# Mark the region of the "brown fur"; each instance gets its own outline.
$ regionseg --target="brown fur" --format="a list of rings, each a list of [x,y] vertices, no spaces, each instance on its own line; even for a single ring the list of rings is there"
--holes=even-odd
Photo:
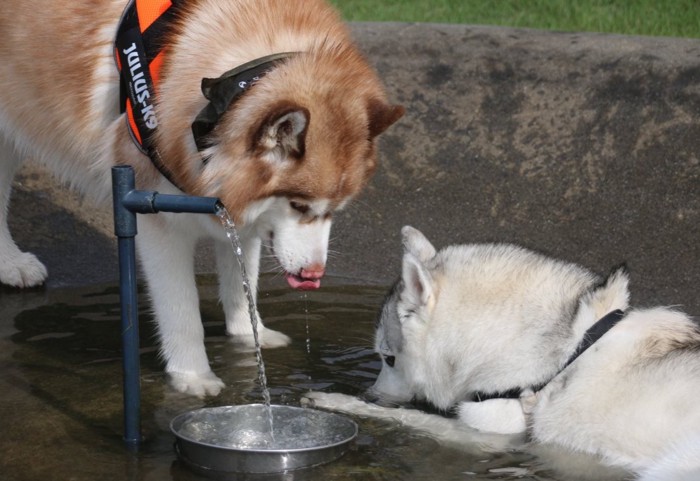
[[[287,51],[304,52],[271,71],[264,80],[250,90],[224,117],[214,133],[219,146],[233,162],[238,175],[234,174],[219,182],[199,178],[197,169],[187,168],[200,162],[199,154],[192,151],[190,138],[184,134],[174,142],[163,142],[163,154],[177,165],[177,173],[186,187],[196,194],[219,196],[237,217],[241,207],[255,200],[292,191],[304,196],[330,198],[337,204],[347,197],[355,195],[368,180],[376,165],[373,138],[399,118],[404,110],[387,104],[385,95],[376,76],[352,43],[348,32],[334,11],[324,2],[316,0],[293,1],[269,0],[267,9],[244,2],[213,2],[209,4],[216,4],[223,14],[217,17],[210,29],[222,33],[216,37],[237,64],[271,53]],[[165,58],[163,94],[160,107],[164,112],[176,108],[190,113],[184,118],[166,114],[163,132],[188,131],[190,119],[203,107],[198,80],[192,83],[190,71],[202,72],[200,76],[216,77],[233,65],[200,52],[194,58],[188,50],[177,51],[183,37],[190,42],[203,42],[208,32],[191,32],[183,21],[174,36],[172,53]],[[262,123],[276,117],[276,112],[297,106],[309,113],[309,124],[303,139],[304,148],[292,156],[298,159],[283,174],[272,175],[257,142]]]
[[[304,196],[331,198],[336,205],[359,191],[377,167],[373,139],[403,114],[403,108],[390,106],[379,80],[352,42],[348,31],[334,10],[321,0],[197,0],[188,2],[167,41],[165,60],[158,92],[156,111],[159,119],[158,150],[179,183],[191,194],[220,197],[236,218],[251,201],[293,190]],[[94,0],[85,3],[10,0],[3,3],[0,32],[5,40],[0,46],[0,105],[20,136],[41,143],[44,150],[64,156],[78,170],[91,169],[89,157],[109,148],[115,164],[131,164],[136,168],[139,186],[154,187],[159,175],[129,141],[117,112],[117,69],[109,70],[112,39],[105,34],[115,28],[126,1]],[[202,160],[194,146],[189,126],[206,102],[199,88],[202,77],[219,77],[223,72],[254,58],[285,51],[303,52],[277,68],[233,106],[214,132],[218,147],[228,159],[230,171],[221,179],[201,178]],[[296,105],[309,112],[309,124],[304,136],[304,150],[297,152],[298,162],[282,175],[272,173],[258,150],[251,147],[259,133],[261,119],[269,118],[280,104]],[[98,83],[111,91],[103,111],[96,111],[90,90]],[[103,132],[112,129],[116,131],[114,145],[104,146]],[[97,62],[103,63],[99,71],[94,70]]]

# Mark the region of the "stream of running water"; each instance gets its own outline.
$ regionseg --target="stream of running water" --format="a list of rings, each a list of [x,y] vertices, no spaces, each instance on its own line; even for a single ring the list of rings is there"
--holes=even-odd
[[[239,265],[244,289],[248,302],[249,312],[253,333],[255,345],[256,358],[258,367],[258,377],[269,423],[269,434],[272,442],[274,442],[274,425],[270,394],[267,384],[266,372],[259,339],[257,309],[255,298],[251,290],[250,281],[246,272],[244,255],[234,221],[226,209],[222,206],[217,213],[220,220],[232,245],[234,253]]]

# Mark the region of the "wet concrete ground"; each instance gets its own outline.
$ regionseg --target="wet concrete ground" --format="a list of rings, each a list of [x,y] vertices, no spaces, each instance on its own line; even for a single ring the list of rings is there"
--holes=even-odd
[[[420,229],[439,246],[461,242],[510,241],[576,262],[602,273],[625,261],[631,270],[633,305],[675,304],[700,317],[700,118],[700,40],[570,34],[465,26],[393,24],[355,24],[353,28],[359,42],[386,81],[392,99],[407,107],[408,114],[382,138],[380,169],[360,199],[336,217],[332,247],[337,253],[329,262],[329,273],[367,284],[388,285],[398,273],[400,254],[399,228],[407,223]],[[17,180],[10,223],[19,245],[36,253],[47,264],[51,277],[45,288],[23,293],[0,287],[0,332],[10,336],[18,313],[51,301],[62,288],[109,283],[117,280],[116,254],[109,210],[82,204],[36,168],[26,168]],[[12,432],[12,450],[0,453],[0,474],[5,461],[18,455],[37,466],[51,457],[52,440],[75,439],[86,426],[67,404],[21,432]],[[0,417],[11,416],[20,405],[39,411],[45,403],[41,391],[17,382],[5,371],[0,396]],[[118,384],[110,396],[86,391],[101,419],[122,415]],[[199,272],[212,272],[211,258],[205,248],[199,262]],[[76,444],[76,455],[89,456],[89,447]],[[57,433],[39,443],[33,433]]]

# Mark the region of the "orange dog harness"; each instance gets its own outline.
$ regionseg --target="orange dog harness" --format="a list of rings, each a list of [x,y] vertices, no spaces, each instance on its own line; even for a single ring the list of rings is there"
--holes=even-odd
[[[173,185],[183,190],[174,180],[171,172],[164,164],[154,144],[153,137],[158,125],[154,104],[165,52],[163,39],[185,0],[130,0],[121,18],[115,42],[115,60],[120,73],[121,91],[121,113],[126,113],[127,123],[132,139],[143,153],[149,156],[153,164]],[[220,118],[236,100],[278,64],[297,53],[277,53],[253,60],[226,72],[216,79],[202,78],[202,93],[209,102],[192,122],[192,133],[198,150],[202,152],[212,145],[212,133]],[[203,162],[209,159],[203,153]]]
[[[132,138],[141,151],[149,156],[152,161],[165,177],[175,185],[170,172],[163,164],[152,140],[159,123],[153,105],[164,57],[163,45],[161,40],[170,27],[178,8],[179,0],[131,0],[122,15],[115,42],[115,60],[120,73],[121,91],[120,107],[122,113],[126,112],[128,128]]]

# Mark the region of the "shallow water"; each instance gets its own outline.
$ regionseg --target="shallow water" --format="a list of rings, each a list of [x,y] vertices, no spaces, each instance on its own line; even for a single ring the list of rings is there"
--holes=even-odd
[[[141,301],[142,424],[146,440],[139,453],[127,453],[122,442],[122,406],[118,286],[32,292],[0,291],[0,433],[0,481],[41,480],[168,480],[189,481],[205,479],[190,472],[176,460],[169,423],[177,414],[200,407],[262,402],[254,352],[231,342],[225,334],[223,316],[216,302],[216,287],[208,277],[200,280],[207,349],[214,370],[228,385],[219,397],[202,401],[168,389],[154,342],[154,334],[143,295]],[[262,278],[258,307],[267,326],[292,336],[293,344],[284,348],[263,351],[272,403],[295,405],[308,389],[357,395],[373,383],[381,364],[371,348],[376,313],[386,291],[383,287],[362,286],[339,279],[329,279],[321,290],[304,294],[282,287],[279,279]],[[361,432],[351,450],[339,460],[320,467],[274,476],[241,476],[237,479],[310,480],[466,480],[511,479],[548,481],[623,480],[625,474],[605,469],[589,458],[575,458],[553,450],[534,452],[519,446],[507,451],[489,452],[475,442],[447,446],[395,422],[356,417]]]

